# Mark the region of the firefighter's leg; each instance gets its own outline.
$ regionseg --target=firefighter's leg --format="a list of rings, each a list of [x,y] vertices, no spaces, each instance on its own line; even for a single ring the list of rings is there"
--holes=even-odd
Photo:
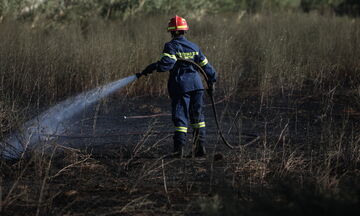
[[[194,148],[193,150],[194,156],[202,156],[206,155],[206,128],[204,115],[203,110],[203,99],[204,91],[202,90],[198,90],[200,91],[195,91],[191,93],[190,108],[190,116],[191,124],[193,128],[193,132]]]
[[[190,100],[190,98],[188,94],[185,94],[181,95],[172,97],[172,119],[174,123],[175,127],[174,137],[174,153],[179,153],[180,156],[183,156],[184,147],[186,144],[187,127],[188,121],[188,111]]]

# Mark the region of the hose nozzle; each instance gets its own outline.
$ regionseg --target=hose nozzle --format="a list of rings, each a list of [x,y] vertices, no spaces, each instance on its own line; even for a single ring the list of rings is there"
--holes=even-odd
[[[135,74],[138,79],[144,74],[141,73],[137,73]]]

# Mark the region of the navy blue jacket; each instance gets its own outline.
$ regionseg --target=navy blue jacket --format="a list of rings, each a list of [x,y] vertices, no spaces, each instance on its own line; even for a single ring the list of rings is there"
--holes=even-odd
[[[173,38],[170,42],[166,43],[161,57],[157,64],[157,71],[160,72],[170,71],[168,83],[168,88],[170,96],[179,95],[187,92],[204,89],[199,72],[195,68],[194,66],[188,63],[184,62],[177,62],[177,58],[192,60],[201,66],[204,70],[209,78],[209,82],[216,82],[216,73],[215,71],[197,45],[187,40],[184,36]]]

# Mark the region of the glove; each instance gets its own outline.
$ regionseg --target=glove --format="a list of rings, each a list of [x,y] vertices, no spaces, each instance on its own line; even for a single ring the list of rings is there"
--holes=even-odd
[[[208,82],[208,87],[207,91],[209,95],[212,95],[215,89],[215,84],[212,82]]]
[[[147,75],[152,73],[153,71],[157,69],[157,63],[153,63],[149,65],[141,72],[141,76],[142,75],[148,76]]]

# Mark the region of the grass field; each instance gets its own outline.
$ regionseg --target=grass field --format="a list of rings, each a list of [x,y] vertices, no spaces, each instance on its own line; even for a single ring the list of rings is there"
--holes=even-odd
[[[108,212],[105,208],[90,213],[94,215],[140,214],[143,209],[148,215],[185,214],[226,215],[291,214],[329,215],[359,210],[360,150],[360,19],[354,18],[295,13],[259,14],[249,15],[241,13],[212,16],[188,20],[191,29],[187,37],[199,45],[219,74],[216,90],[216,99],[227,98],[225,105],[221,106],[221,115],[224,128],[230,132],[235,126],[241,128],[242,122],[256,122],[256,132],[262,136],[255,148],[243,149],[235,153],[223,151],[226,156],[221,165],[216,165],[211,158],[209,163],[200,164],[184,162],[187,171],[211,176],[170,181],[169,185],[186,184],[181,190],[167,190],[152,200],[150,195],[153,191],[164,190],[162,183],[155,182],[155,178],[165,178],[164,170],[174,168],[173,176],[183,176],[186,171],[176,170],[182,166],[178,161],[165,161],[145,162],[132,157],[125,164],[119,159],[99,159],[95,152],[69,150],[59,154],[55,149],[51,155],[34,153],[18,161],[0,161],[0,212],[5,215],[23,215],[23,211],[28,211],[30,215],[88,215],[79,209],[82,204],[77,197],[79,193],[90,198],[93,190],[98,191],[120,193],[125,197],[116,209]],[[146,19],[130,18],[124,21],[107,21],[95,19],[67,24],[12,21],[0,22],[0,138],[3,139],[23,123],[45,109],[68,97],[103,84],[141,71],[146,65],[159,59],[164,43],[170,39],[166,32],[167,16],[150,16]],[[126,101],[133,101],[132,96],[151,99],[167,98],[167,75],[156,73],[138,81],[119,93],[120,97],[126,97]],[[218,169],[224,169],[227,179],[211,175]],[[176,205],[176,201],[189,208],[185,209]],[[101,186],[94,179],[107,183]],[[192,183],[198,189],[191,190]]]

